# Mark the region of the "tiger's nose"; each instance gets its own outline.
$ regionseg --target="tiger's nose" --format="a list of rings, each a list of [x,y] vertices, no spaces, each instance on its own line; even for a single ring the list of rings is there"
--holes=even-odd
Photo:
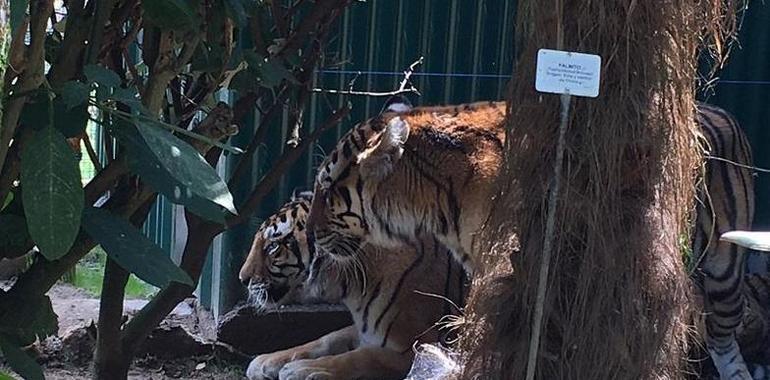
[[[250,282],[250,278],[240,278],[240,282],[241,282],[243,286],[248,286]]]

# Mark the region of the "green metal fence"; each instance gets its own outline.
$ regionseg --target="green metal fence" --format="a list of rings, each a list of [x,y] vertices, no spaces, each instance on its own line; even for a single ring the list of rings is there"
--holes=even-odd
[[[426,60],[412,78],[423,95],[410,99],[417,104],[441,104],[500,99],[512,69],[515,0],[370,0],[355,3],[343,16],[338,30],[332,42],[328,65],[316,73],[314,80],[316,87],[345,90],[353,79],[355,89],[363,91],[387,91],[396,88],[406,67],[421,56]],[[229,231],[215,241],[205,267],[198,294],[203,304],[212,308],[217,315],[226,312],[243,294],[236,278],[238,268],[248,250],[252,235],[262,218],[270,214],[289,197],[293,189],[310,189],[314,168],[322,156],[353,123],[378,112],[385,98],[352,98],[353,109],[350,118],[325,137],[297,163],[265,201],[251,223]],[[770,129],[764,127],[770,108],[765,106],[770,98],[770,43],[770,6],[755,2],[747,13],[741,35],[742,48],[736,51],[709,101],[733,112],[747,132],[753,145],[756,165],[770,168]],[[184,234],[184,223],[179,221],[180,211],[162,200],[154,209],[144,229],[177,258],[181,249],[180,236]],[[252,178],[241,188],[231,189],[237,201],[242,199],[284,148],[289,128],[285,117],[257,155],[250,170]],[[331,109],[348,100],[334,96],[317,94],[312,97],[306,123],[311,126],[318,125],[329,115]],[[757,225],[770,229],[770,173],[757,176],[758,192]],[[257,119],[254,115],[253,122],[231,141],[236,145],[244,145],[250,138]],[[229,161],[225,158],[219,165],[220,173],[227,178],[230,168]]]

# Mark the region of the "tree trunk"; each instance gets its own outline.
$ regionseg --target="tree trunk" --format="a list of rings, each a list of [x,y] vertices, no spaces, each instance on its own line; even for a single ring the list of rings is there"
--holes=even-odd
[[[691,317],[691,294],[679,251],[679,238],[688,232],[687,219],[694,195],[694,172],[700,160],[695,141],[694,106],[695,60],[700,34],[706,29],[717,38],[724,37],[722,25],[705,25],[704,20],[721,20],[729,24],[733,16],[720,2],[707,4],[681,0],[665,2],[638,2],[634,0],[556,0],[545,6],[541,1],[519,0],[516,50],[521,53],[510,90],[505,165],[499,180],[500,193],[480,239],[490,259],[476,277],[466,310],[467,328],[461,341],[463,350],[468,353],[465,378],[525,379],[535,373],[535,378],[627,379],[680,378],[684,370]],[[560,96],[535,92],[536,57],[540,48],[560,48],[569,51],[597,54],[603,57],[599,98],[573,98],[564,139],[566,147],[558,176],[563,188],[554,195],[554,236],[546,236],[547,212],[554,183],[560,120]],[[533,327],[538,301],[543,305],[542,332],[538,340]],[[549,271],[542,273],[544,248],[550,243],[554,249]],[[540,277],[547,279],[544,293],[537,290]],[[513,272],[504,265],[509,257]]]
[[[129,278],[129,273],[108,257],[105,267],[99,313],[96,348],[94,355],[94,368],[93,373],[94,379],[126,379],[132,357],[125,354],[120,337],[123,312],[124,290]]]

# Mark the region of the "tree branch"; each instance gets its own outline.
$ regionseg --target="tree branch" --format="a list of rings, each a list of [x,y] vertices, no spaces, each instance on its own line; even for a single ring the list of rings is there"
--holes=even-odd
[[[420,91],[411,83],[411,78],[417,66],[422,65],[425,57],[420,57],[417,61],[413,62],[404,72],[404,77],[400,83],[398,89],[387,92],[379,92],[357,91],[353,90],[352,87],[354,82],[357,77],[352,80],[349,86],[349,90],[328,89],[314,88],[312,91],[316,93],[323,93],[341,95],[376,97],[381,97],[394,96],[403,94],[412,93],[421,96]]]
[[[259,183],[250,194],[247,200],[239,209],[239,214],[228,219],[226,223],[228,227],[243,223],[251,215],[255,212],[259,204],[262,200],[274,187],[287,170],[301,155],[309,145],[316,141],[322,134],[338,124],[341,120],[349,114],[350,110],[349,105],[346,105],[335,111],[329,119],[321,126],[315,130],[295,148],[291,149],[286,149],[269,171],[262,177]]]
[[[74,77],[78,72],[81,59],[86,46],[85,44],[91,19],[91,16],[85,8],[85,0],[70,0],[67,5],[67,29],[62,44],[55,61],[49,72],[49,81],[53,87],[57,87],[62,83]]]
[[[44,79],[44,59],[45,33],[50,13],[53,12],[53,0],[32,0],[30,4],[30,44],[26,58],[26,66],[19,79],[19,83],[14,92],[16,94],[20,93],[25,95],[10,98],[3,115],[2,122],[2,129],[0,129],[0,169],[4,165],[11,141],[15,134],[21,112],[27,100],[27,94],[41,86]]]

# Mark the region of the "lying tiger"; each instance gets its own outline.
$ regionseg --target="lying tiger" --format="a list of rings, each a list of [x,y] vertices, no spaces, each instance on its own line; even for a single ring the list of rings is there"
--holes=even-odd
[[[248,379],[403,379],[411,367],[414,341],[435,342],[439,339],[437,324],[442,317],[452,312],[450,303],[431,294],[444,296],[459,305],[464,284],[461,268],[455,264],[447,251],[432,238],[419,240],[418,244],[383,251],[374,247],[363,247],[363,261],[357,262],[350,255],[348,260],[336,261],[317,255],[313,245],[308,243],[305,227],[312,193],[301,193],[265,221],[255,235],[251,249],[239,275],[258,305],[274,305],[307,300],[341,301],[351,312],[354,324],[301,346],[258,356],[248,365],[247,374]]]
[[[396,246],[412,239],[419,233],[432,235],[451,250],[455,258],[471,273],[483,262],[473,239],[491,211],[495,181],[502,167],[505,130],[506,104],[500,101],[441,107],[411,107],[407,104],[395,104],[382,114],[361,123],[344,135],[319,168],[314,187],[315,196],[308,219],[308,227],[319,248],[338,260],[346,259],[345,252],[364,243],[382,246]],[[699,206],[693,244],[693,252],[704,252],[698,267],[696,279],[703,291],[706,308],[706,342],[710,355],[723,379],[752,379],[734,336],[744,317],[744,270],[745,250],[719,241],[715,237],[729,230],[750,229],[754,210],[754,190],[752,172],[744,165],[751,165],[751,152],[745,136],[735,120],[721,108],[700,104],[697,113],[699,126],[708,143],[711,155],[724,158],[737,164],[715,159],[708,159],[705,182],[709,194]]]

